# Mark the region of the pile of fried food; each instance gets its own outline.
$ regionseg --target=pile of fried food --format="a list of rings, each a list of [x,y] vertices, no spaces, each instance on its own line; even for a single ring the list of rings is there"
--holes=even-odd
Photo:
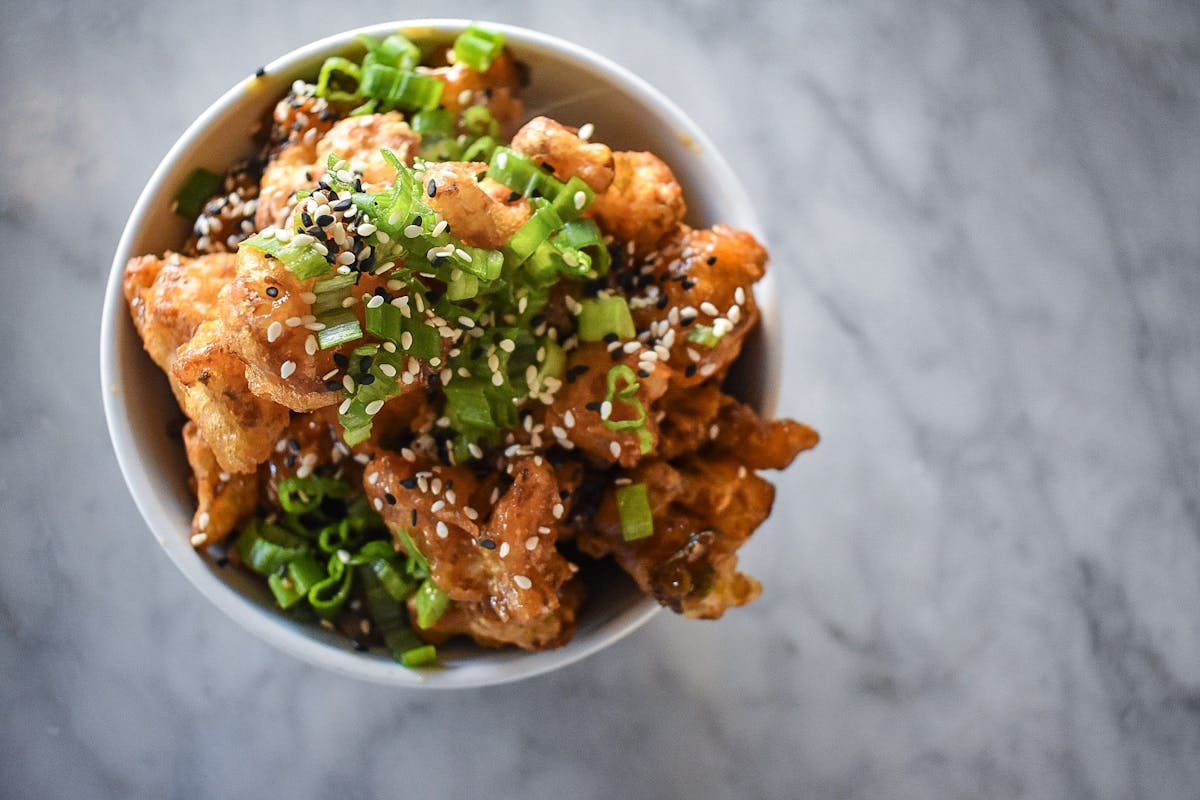
[[[377,644],[361,591],[337,564],[391,563],[409,628],[430,644],[463,634],[486,646],[556,647],[570,640],[585,593],[582,567],[609,556],[658,602],[688,617],[714,618],[759,596],[760,583],[738,571],[736,551],[770,512],[775,490],[757,471],[783,468],[818,440],[814,430],[791,420],[767,420],[723,390],[723,382],[760,317],[751,287],[763,276],[768,255],[751,234],[721,226],[697,230],[686,225],[684,194],[669,166],[652,153],[614,151],[582,130],[539,116],[522,124],[522,68],[502,46],[487,60],[456,58],[454,46],[426,47],[412,73],[443,84],[437,102],[419,110],[376,101],[352,108],[354,88],[298,82],[274,109],[259,158],[231,169],[197,214],[193,235],[179,251],[133,258],[125,269],[124,294],[146,350],[166,375],[187,421],[181,430],[197,496],[192,545],[269,571],[280,603],[308,587],[294,554],[303,550],[326,585],[320,618],[365,646]],[[531,162],[555,187],[570,186],[557,224],[538,246],[558,274],[537,277],[521,237],[546,217],[545,181],[516,186],[500,182],[513,161]],[[314,507],[310,494],[324,492],[324,514],[369,513],[389,545],[355,562],[352,525],[342,524],[337,542],[300,530]],[[601,247],[569,246],[567,231],[599,230]],[[463,160],[468,125],[495,135]],[[453,120],[450,137],[431,132],[431,113]],[[436,242],[422,258],[404,238]],[[227,545],[254,535],[246,547]]]

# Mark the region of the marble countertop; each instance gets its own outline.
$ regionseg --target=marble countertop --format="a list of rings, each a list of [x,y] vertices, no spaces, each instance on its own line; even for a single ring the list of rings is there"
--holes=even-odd
[[[0,392],[0,505],[5,519],[0,574],[0,794],[15,797],[427,797],[1184,798],[1200,793],[1200,18],[1194,3],[760,3],[739,10],[720,0],[603,3],[435,4],[274,2],[156,5],[119,1],[9,4],[0,33],[3,276],[0,334],[8,349]],[[781,411],[817,426],[824,442],[781,477],[775,515],[746,552],[746,566],[767,585],[762,600],[711,625],[664,615],[611,649],[555,674],[505,687],[436,694],[381,689],[330,675],[270,649],[208,605],[154,545],[118,474],[102,418],[96,356],[102,289],[121,226],[145,180],[187,123],[227,87],[273,56],[328,32],[395,17],[454,15],[499,19],[574,39],[626,65],[674,98],[726,152],[754,195],[773,252],[788,341]]]

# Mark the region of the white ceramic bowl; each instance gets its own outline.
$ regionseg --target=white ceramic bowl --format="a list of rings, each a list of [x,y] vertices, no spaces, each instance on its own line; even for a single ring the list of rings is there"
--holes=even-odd
[[[170,211],[172,196],[187,174],[198,165],[219,171],[252,152],[252,129],[296,78],[314,79],[321,63],[329,55],[362,52],[354,37],[362,32],[379,39],[397,30],[417,41],[451,41],[468,21],[433,19],[387,23],[342,33],[305,46],[267,64],[263,77],[249,77],[223,95],[190,126],[157,167],[128,220],[113,261],[102,318],[100,363],[106,419],[118,461],[133,497],[153,535],[184,575],[213,603],[254,634],[301,659],[345,675],[390,685],[435,688],[482,686],[529,677],[572,663],[610,644],[645,623],[659,607],[620,574],[587,599],[574,640],[562,648],[531,654],[516,649],[488,650],[464,643],[440,648],[444,668],[422,671],[407,670],[382,653],[357,653],[346,640],[322,628],[295,623],[278,612],[268,591],[255,578],[231,567],[221,568],[191,548],[188,538],[194,506],[182,444],[166,435],[167,421],[180,416],[165,378],[144,352],[122,294],[122,272],[129,257],[180,247],[189,225]],[[486,27],[502,31],[512,52],[530,67],[531,83],[524,95],[529,117],[543,112],[567,124],[595,123],[595,138],[618,149],[651,150],[671,165],[685,192],[691,225],[706,226],[722,222],[762,235],[747,196],[731,170],[698,127],[662,94],[623,68],[575,44],[539,32],[487,22]],[[755,291],[763,310],[763,330],[751,340],[738,366],[743,398],[765,412],[772,412],[778,384],[778,346],[770,277]]]

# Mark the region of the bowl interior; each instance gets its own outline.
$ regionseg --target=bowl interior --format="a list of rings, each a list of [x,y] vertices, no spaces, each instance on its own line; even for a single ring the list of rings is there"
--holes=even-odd
[[[187,540],[194,505],[183,448],[172,423],[181,417],[165,378],[146,355],[130,319],[120,286],[124,265],[131,256],[177,248],[187,235],[188,223],[170,212],[171,198],[188,173],[200,165],[219,172],[252,152],[253,132],[295,78],[312,79],[327,55],[362,52],[354,37],[358,32],[381,38],[397,29],[416,41],[450,41],[467,23],[460,20],[426,20],[373,26],[324,39],[270,63],[263,77],[250,77],[224,95],[191,126],[155,171],[128,221],[113,262],[102,321],[101,371],[107,420],[118,459],[133,496],[154,535],[183,573],[214,603],[253,632],[298,657],[348,675],[388,684],[435,687],[487,685],[534,675],[575,661],[635,629],[659,608],[617,570],[611,570],[590,590],[575,638],[563,648],[537,653],[486,650],[464,643],[443,648],[445,668],[426,671],[408,671],[384,655],[354,652],[345,640],[318,627],[295,623],[278,613],[266,587],[237,569],[223,568],[192,550]],[[623,69],[579,47],[539,33],[504,25],[485,23],[504,32],[510,50],[530,67],[531,83],[524,95],[529,117],[543,113],[569,125],[595,124],[595,139],[622,150],[652,150],[671,165],[685,191],[690,225],[707,226],[721,222],[762,234],[743,188],[701,131],[656,90]],[[763,312],[763,328],[750,340],[730,381],[738,395],[764,412],[771,412],[777,388],[777,345],[772,338],[774,309],[770,276],[755,289]]]

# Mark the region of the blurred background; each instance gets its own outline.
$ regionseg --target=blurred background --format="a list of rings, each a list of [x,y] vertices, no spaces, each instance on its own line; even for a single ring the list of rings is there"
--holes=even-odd
[[[1017,3],[663,2],[257,3],[152,4],[6,1],[0,31],[0,150],[4,190],[0,195],[0,331],[7,377],[0,386],[0,542],[0,794],[9,797],[438,797],[1196,798],[1200,766],[1200,9],[1193,3]],[[102,294],[121,227],[145,181],[187,124],[230,86],[296,45],[361,24],[430,16],[458,16],[530,26],[584,45],[631,69],[671,97],[711,135],[753,195],[773,257],[787,351],[780,411],[816,426],[824,442],[781,476],[775,514],[745,551],[744,566],[766,585],[762,599],[712,625],[661,615],[625,641],[566,670],[513,685],[443,695],[389,690],[334,677],[266,647],[216,612],[155,547],[120,478],[103,423],[96,356]]]

